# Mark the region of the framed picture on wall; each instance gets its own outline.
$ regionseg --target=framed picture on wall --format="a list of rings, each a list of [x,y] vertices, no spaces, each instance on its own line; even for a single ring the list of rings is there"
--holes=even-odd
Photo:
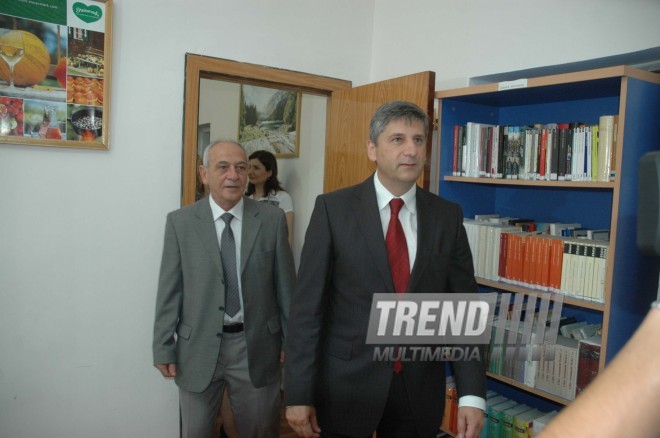
[[[294,91],[247,84],[241,84],[241,89],[239,107],[239,117],[238,140],[245,148],[248,155],[257,150],[266,150],[272,153],[277,157],[297,157],[299,153],[299,131],[302,93]]]
[[[46,1],[0,1],[0,143],[96,149],[109,149],[109,114],[112,0],[89,0],[83,3],[75,0],[50,0]]]

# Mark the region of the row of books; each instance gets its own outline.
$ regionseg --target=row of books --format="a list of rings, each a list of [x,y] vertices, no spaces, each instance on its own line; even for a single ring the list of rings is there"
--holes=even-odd
[[[538,435],[545,427],[558,413],[558,411],[544,412],[521,403],[516,402],[496,393],[490,393],[487,397],[486,403],[485,422],[480,438],[526,438]]]
[[[598,125],[589,125],[582,123],[536,124],[532,126],[519,126],[497,125],[469,122],[465,125],[454,125],[452,176],[537,180],[609,181],[614,179],[618,115],[604,115],[600,117]]]
[[[538,346],[540,353],[535,361],[533,345],[539,343],[533,330],[528,346],[522,344],[522,327],[513,333],[508,320],[503,345],[498,345],[493,334],[487,356],[488,370],[492,373],[509,378],[530,387],[547,392],[568,400],[573,400],[598,374],[600,358],[601,342],[600,325],[583,322],[576,322],[574,317],[564,317],[560,322],[560,332],[555,343],[549,343],[546,336],[542,344]],[[507,356],[504,347],[513,351],[513,355]],[[522,346],[526,347],[523,354]]]
[[[494,391],[488,391],[486,398],[486,409],[484,413],[484,424],[479,438],[526,438],[535,436],[557,415],[558,411],[544,412],[526,405],[518,403],[503,396]],[[456,411],[458,402],[455,393],[455,384],[453,377],[449,377],[447,384],[445,414],[441,428],[456,435],[456,418],[450,413]]]
[[[464,224],[473,258],[475,273],[477,277],[550,292],[561,293],[568,296],[595,302],[604,302],[606,260],[609,246],[609,241],[595,239],[609,238],[609,230],[581,230],[578,224],[534,224],[533,231],[524,231],[524,223],[512,218],[490,218],[489,220],[465,219]],[[555,234],[566,234],[581,237],[565,237]]]

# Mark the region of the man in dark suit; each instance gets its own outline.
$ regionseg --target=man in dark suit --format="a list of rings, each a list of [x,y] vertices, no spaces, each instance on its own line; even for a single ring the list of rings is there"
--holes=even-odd
[[[374,346],[365,344],[373,293],[458,293],[477,292],[472,260],[459,206],[417,187],[415,183],[423,170],[428,129],[428,117],[417,105],[396,101],[381,106],[372,118],[367,151],[370,160],[376,163],[378,171],[363,183],[318,197],[306,235],[296,288],[293,296],[285,365],[285,402],[287,420],[300,437],[371,437],[376,430],[378,438],[435,437],[442,420],[445,391],[444,362],[408,362],[398,363],[374,361]],[[485,369],[481,360],[453,362],[459,395],[458,429],[467,438],[477,437],[483,424],[483,410],[485,406]],[[400,234],[401,229],[406,239],[397,249],[390,248],[390,232]]]
[[[288,241],[285,216],[279,208],[253,201],[243,196],[247,180],[248,163],[245,151],[239,144],[232,141],[219,141],[206,148],[200,172],[203,182],[209,187],[210,196],[168,215],[156,306],[153,349],[154,363],[164,377],[174,377],[179,390],[183,437],[208,438],[213,437],[214,423],[226,384],[239,432],[243,437],[278,437],[279,426],[281,348],[286,332],[291,293],[295,279],[293,259]]]

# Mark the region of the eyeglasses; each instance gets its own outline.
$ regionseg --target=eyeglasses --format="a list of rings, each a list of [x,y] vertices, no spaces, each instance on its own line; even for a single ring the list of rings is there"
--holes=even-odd
[[[249,167],[247,163],[241,163],[233,165],[227,163],[223,163],[216,166],[216,171],[221,175],[228,173],[233,166],[234,169],[237,174],[244,175],[248,174],[248,167]]]

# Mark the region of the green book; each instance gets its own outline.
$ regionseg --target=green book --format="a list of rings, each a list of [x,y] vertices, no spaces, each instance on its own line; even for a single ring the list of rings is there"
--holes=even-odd
[[[496,393],[491,397],[487,396],[486,405],[486,409],[484,412],[484,423],[483,427],[481,431],[480,438],[488,438],[489,416],[490,409],[493,405],[507,401],[508,399],[505,397]]]
[[[492,406],[489,415],[489,433],[488,438],[501,438],[502,427],[502,415],[504,410],[511,408],[518,405],[518,403],[512,400],[509,400],[502,403]]]
[[[529,405],[521,404],[517,405],[517,406],[504,410],[502,416],[502,422],[501,426],[502,430],[501,437],[504,438],[514,438],[514,420],[515,416],[532,409]]]

